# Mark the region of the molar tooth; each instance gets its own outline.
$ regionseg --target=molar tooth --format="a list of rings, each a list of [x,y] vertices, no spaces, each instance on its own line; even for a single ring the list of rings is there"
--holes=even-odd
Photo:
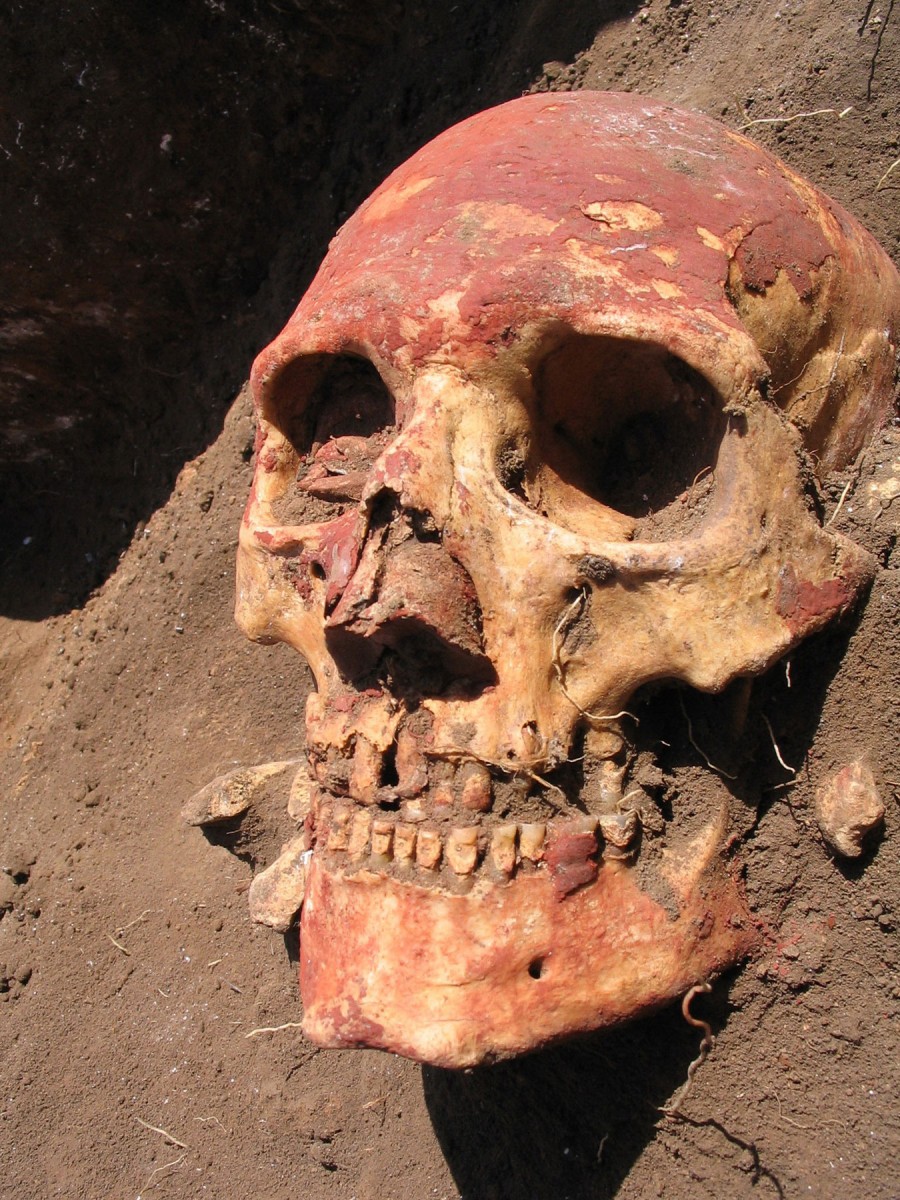
[[[442,850],[440,838],[436,830],[425,828],[418,831],[416,850],[416,859],[419,866],[428,869],[435,869],[440,861]]]
[[[479,763],[467,763],[459,772],[458,781],[462,784],[461,795],[462,806],[473,811],[486,812],[491,808],[492,798],[492,790],[490,772],[485,766]]]
[[[511,875],[515,867],[517,826],[512,824],[498,826],[493,833],[490,850],[492,862],[497,869],[507,875]]]
[[[521,857],[536,863],[543,859],[543,849],[546,832],[546,823],[525,823],[519,827],[519,849]]]
[[[407,864],[414,856],[416,847],[416,826],[398,822],[394,829],[394,860],[401,865]]]
[[[451,807],[455,801],[453,782],[456,769],[452,763],[438,760],[431,762],[429,799],[434,807]]]
[[[599,826],[604,842],[603,856],[612,859],[623,859],[629,857],[636,849],[634,844],[639,830],[639,813],[635,810],[605,814],[599,818]]]
[[[331,824],[327,837],[326,845],[329,850],[345,851],[349,843],[351,816],[351,809],[345,805],[340,805],[335,807]]]
[[[372,854],[390,858],[394,833],[394,825],[391,821],[382,818],[373,820],[372,829]]]
[[[353,858],[358,858],[365,854],[368,848],[372,822],[372,815],[368,810],[358,809],[352,819],[348,848],[349,855]]]
[[[427,763],[421,748],[420,741],[408,727],[404,727],[398,734],[396,744],[396,755],[395,762],[398,780],[397,793],[402,798],[409,798],[420,794],[428,786],[428,772]]]
[[[372,804],[376,802],[382,771],[382,756],[375,746],[359,733],[356,738],[355,752],[349,780],[349,788],[351,796],[360,803]]]
[[[473,826],[450,829],[445,848],[445,857],[452,870],[458,875],[467,875],[473,872],[477,861],[478,853],[478,828]]]

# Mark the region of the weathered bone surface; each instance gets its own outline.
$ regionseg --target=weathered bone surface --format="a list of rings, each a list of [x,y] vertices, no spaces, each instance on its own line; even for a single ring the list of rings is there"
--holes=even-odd
[[[257,359],[251,380],[259,421],[256,479],[239,538],[237,620],[252,639],[287,642],[308,659],[317,685],[306,710],[312,800],[302,839],[272,871],[275,924],[306,889],[301,921],[301,979],[307,1036],[324,1046],[379,1046],[439,1065],[468,1066],[621,1020],[666,1002],[752,951],[758,937],[726,850],[730,798],[724,779],[710,810],[662,814],[636,772],[628,706],[640,686],[661,682],[713,692],[760,673],[851,605],[875,568],[863,550],[822,526],[808,497],[812,475],[850,462],[891,407],[900,283],[887,257],[848,214],[751,142],[707,119],[635,96],[581,93],[527,97],[472,118],[437,138],[396,171],[345,225],[285,331]]]

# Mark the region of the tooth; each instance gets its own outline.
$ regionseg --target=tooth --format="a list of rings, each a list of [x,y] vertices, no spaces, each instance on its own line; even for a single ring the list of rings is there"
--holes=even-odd
[[[599,808],[602,813],[614,813],[617,805],[622,799],[623,794],[622,783],[624,776],[625,766],[607,760],[600,763],[599,778]]]
[[[519,850],[521,857],[536,863],[543,858],[543,847],[546,834],[546,825],[542,823],[525,823],[520,826],[519,833]]]
[[[372,825],[372,854],[378,856],[389,857],[391,853],[394,830],[393,822],[383,819],[375,819]]]
[[[437,760],[431,763],[429,799],[434,807],[452,807],[455,801],[453,782],[455,774],[455,767],[451,762]]]
[[[416,845],[416,827],[398,822],[394,831],[394,860],[401,865],[408,863],[414,857]]]
[[[416,849],[416,858],[418,865],[427,869],[435,869],[440,861],[442,849],[440,838],[436,830],[430,829],[421,829],[418,833]]]
[[[344,804],[335,808],[326,844],[329,850],[342,851],[347,849],[349,842],[351,815],[351,809]]]
[[[639,813],[635,810],[605,814],[598,819],[604,842],[604,857],[615,859],[627,858],[635,849],[634,843],[639,830]]]
[[[462,789],[461,800],[463,807],[473,811],[484,812],[489,810],[491,806],[491,780],[489,770],[480,763],[470,763],[461,769],[459,777],[462,783]]]
[[[396,757],[395,762],[398,780],[397,793],[402,798],[409,798],[419,794],[427,787],[428,781],[427,762],[422,752],[420,742],[409,728],[404,727],[398,734],[396,745]]]
[[[382,756],[373,744],[361,735],[357,735],[352,768],[349,781],[349,788],[351,796],[360,803],[371,804],[376,803],[376,795],[381,782],[382,764]]]
[[[494,831],[492,839],[490,852],[494,866],[500,871],[508,875],[512,874],[515,867],[517,826],[513,823],[497,827]]]
[[[348,787],[348,779],[352,764],[346,753],[337,747],[332,746],[327,749],[325,758],[316,761],[314,771],[317,781],[325,788],[333,794],[346,794]]]
[[[588,730],[585,739],[585,750],[588,755],[603,760],[610,760],[617,756],[622,750],[624,746],[624,740],[620,732],[613,728],[606,727]]]
[[[356,811],[352,819],[348,848],[349,855],[353,858],[359,858],[367,851],[372,824],[372,814],[368,811],[363,809]]]
[[[447,839],[445,850],[446,859],[451,868],[456,874],[463,875],[471,874],[475,867],[478,855],[477,839],[478,835],[478,828],[474,826],[465,827],[452,829]]]
[[[413,799],[402,802],[401,811],[406,821],[414,823],[418,823],[425,819],[426,813],[423,801],[420,799]]]

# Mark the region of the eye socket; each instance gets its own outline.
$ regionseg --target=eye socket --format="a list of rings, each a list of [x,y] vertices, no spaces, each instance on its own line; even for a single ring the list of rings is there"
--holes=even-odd
[[[289,364],[272,386],[265,405],[265,415],[289,440],[299,460],[295,485],[282,497],[278,517],[284,524],[305,524],[333,519],[358,501],[374,463],[389,442],[396,420],[394,399],[371,362],[356,355],[319,355],[302,357]]]
[[[578,527],[581,520],[600,521],[606,530],[620,529],[619,536],[649,538],[670,535],[672,522],[660,518],[664,511],[677,520],[679,533],[684,534],[697,515],[692,488],[698,476],[706,476],[706,491],[726,426],[721,400],[712,385],[683,361],[654,343],[570,333],[541,360],[534,372],[534,403],[532,437],[524,487],[531,504],[562,524]],[[597,515],[599,505],[606,509],[606,517]]]

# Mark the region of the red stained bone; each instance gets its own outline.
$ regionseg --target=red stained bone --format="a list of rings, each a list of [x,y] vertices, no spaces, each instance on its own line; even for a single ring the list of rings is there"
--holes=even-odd
[[[808,580],[799,580],[792,565],[788,564],[779,574],[776,602],[776,609],[794,635],[805,635],[828,622],[852,604],[860,583],[851,584],[839,577],[817,584]]]
[[[463,568],[453,560],[440,544],[408,540],[390,552],[383,567],[377,593],[368,604],[365,596],[358,596],[351,582],[328,622],[329,628],[338,628],[380,644],[393,645],[403,641],[409,633],[424,630],[432,631],[447,648],[448,653],[458,650],[467,656],[481,656],[480,612],[472,581]]]
[[[681,996],[699,978],[714,974],[752,951],[760,940],[733,880],[715,864],[698,887],[691,888],[676,919],[636,886],[633,871],[616,866],[602,870],[594,880],[560,900],[548,870],[491,885],[482,877],[467,895],[455,895],[364,870],[348,877],[313,858],[302,915],[300,970],[305,1016],[303,1030],[315,1044],[332,1047],[370,1045],[440,1066],[458,1068],[531,1050],[559,1038],[632,1018]]]

